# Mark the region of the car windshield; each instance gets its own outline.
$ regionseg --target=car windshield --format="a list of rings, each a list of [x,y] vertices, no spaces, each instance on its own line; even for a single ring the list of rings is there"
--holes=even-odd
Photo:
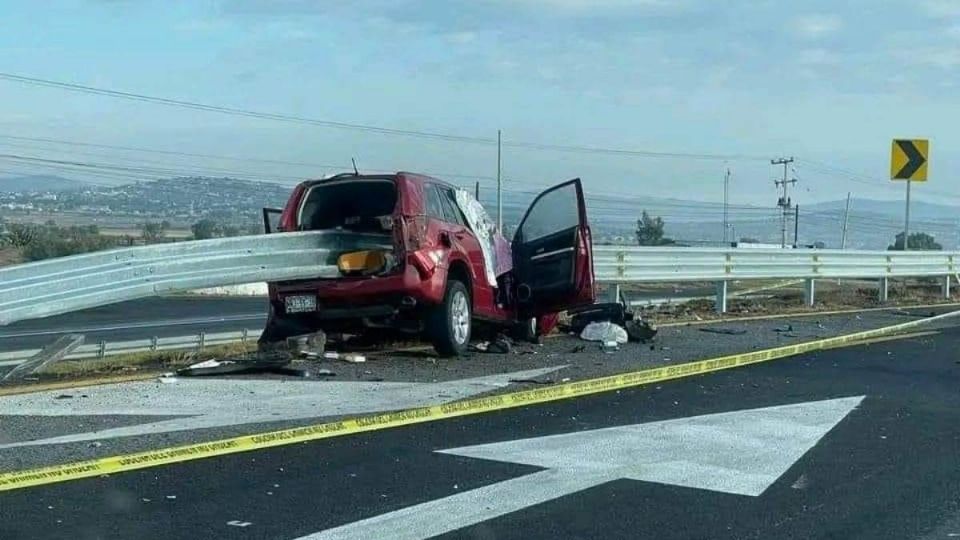
[[[300,214],[299,222],[301,230],[323,230],[332,229],[368,232],[384,232],[390,230],[389,222],[385,219],[393,213],[397,200],[396,184],[390,179],[358,179],[316,184],[308,189]]]

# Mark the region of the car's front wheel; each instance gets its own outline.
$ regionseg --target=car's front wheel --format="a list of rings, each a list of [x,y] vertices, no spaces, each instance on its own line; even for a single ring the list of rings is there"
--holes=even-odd
[[[432,309],[428,316],[427,329],[433,345],[438,354],[445,357],[460,355],[466,351],[470,340],[472,325],[472,313],[469,293],[466,286],[460,281],[452,280],[448,282],[442,303]]]

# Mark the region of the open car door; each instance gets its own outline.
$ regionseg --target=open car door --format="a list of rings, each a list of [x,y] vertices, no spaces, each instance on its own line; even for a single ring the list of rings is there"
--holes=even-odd
[[[279,227],[279,222],[282,211],[281,209],[271,208],[262,208],[262,217],[265,234],[270,234],[277,231]]]
[[[552,313],[594,302],[595,298],[591,235],[587,219],[581,182],[579,178],[555,186],[540,194],[529,207],[515,234],[512,249],[517,287],[516,292],[519,305],[518,314],[521,319]]]

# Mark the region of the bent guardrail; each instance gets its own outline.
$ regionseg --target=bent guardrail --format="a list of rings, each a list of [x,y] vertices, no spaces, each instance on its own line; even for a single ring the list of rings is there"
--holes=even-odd
[[[332,255],[336,250],[376,241],[363,235],[321,231],[224,238],[117,249],[54,259],[0,269],[0,325],[20,320],[47,316],[155,295],[216,286],[338,275]]]
[[[155,295],[229,285],[338,275],[333,255],[347,248],[362,249],[381,244],[381,237],[331,231],[316,231],[191,241],[111,250],[55,259],[0,269],[0,325]],[[825,278],[875,278],[881,280],[880,299],[886,300],[887,279],[894,277],[943,277],[945,291],[949,294],[950,276],[956,275],[957,252],[814,250],[594,246],[594,265],[597,282],[611,284],[698,281],[717,282],[717,310],[725,311],[727,281],[741,279],[805,279],[806,302],[813,303],[814,280]]]

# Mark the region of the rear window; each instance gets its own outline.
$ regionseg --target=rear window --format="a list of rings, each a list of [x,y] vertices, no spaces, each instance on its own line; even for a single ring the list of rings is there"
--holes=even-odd
[[[317,184],[309,189],[301,209],[299,222],[302,230],[314,230],[335,229],[368,232],[385,232],[391,229],[388,217],[392,215],[397,201],[396,183],[387,179],[359,179]]]

